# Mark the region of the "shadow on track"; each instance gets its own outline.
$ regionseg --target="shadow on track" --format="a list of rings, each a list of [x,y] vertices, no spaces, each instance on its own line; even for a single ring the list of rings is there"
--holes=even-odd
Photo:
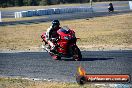
[[[82,61],[91,61],[104,60],[108,60],[113,59],[115,58],[82,58],[81,62]],[[75,60],[71,58],[69,59],[62,59],[59,61],[75,61]]]
[[[106,60],[113,59],[115,58],[84,58],[80,61],[91,61],[102,60]]]

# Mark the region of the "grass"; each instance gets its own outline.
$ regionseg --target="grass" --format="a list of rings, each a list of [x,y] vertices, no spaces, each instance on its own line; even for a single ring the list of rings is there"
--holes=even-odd
[[[4,18],[3,17],[2,22],[4,22],[17,21],[28,20],[33,20],[38,19],[45,18],[45,16],[33,16],[35,17],[30,17],[18,18]]]
[[[89,18],[89,20],[83,19],[71,20],[63,21],[59,21],[61,22],[61,26],[65,26],[66,25],[75,31],[77,37],[81,38],[77,43],[81,49],[93,49],[93,48],[97,49],[101,48],[102,49],[118,49],[118,46],[120,49],[124,49],[124,48],[128,49],[132,49],[132,19],[132,15],[131,13],[129,14],[119,15],[113,16],[101,17]],[[40,37],[42,32],[47,31],[45,30],[49,27],[51,23],[49,22],[45,22],[43,23],[28,25],[19,25],[5,26],[1,26],[0,29],[0,49],[3,50],[5,49],[10,50],[39,50],[42,43],[41,41],[42,41]]]
[[[17,78],[2,78],[1,76],[0,81],[0,88],[100,88],[98,87],[93,86],[95,85],[89,84],[88,84],[81,86],[76,83],[70,83],[56,82],[41,81],[25,80],[27,79]]]

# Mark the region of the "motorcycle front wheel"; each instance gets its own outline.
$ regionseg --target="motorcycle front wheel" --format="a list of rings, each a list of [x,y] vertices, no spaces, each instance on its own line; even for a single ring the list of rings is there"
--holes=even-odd
[[[75,45],[72,49],[73,55],[73,59],[76,61],[80,61],[82,59],[82,55],[80,49],[76,46]]]

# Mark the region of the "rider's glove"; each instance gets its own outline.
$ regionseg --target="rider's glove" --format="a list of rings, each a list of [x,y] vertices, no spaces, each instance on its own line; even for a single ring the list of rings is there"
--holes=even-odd
[[[48,39],[50,38],[46,38],[46,41],[50,40]]]

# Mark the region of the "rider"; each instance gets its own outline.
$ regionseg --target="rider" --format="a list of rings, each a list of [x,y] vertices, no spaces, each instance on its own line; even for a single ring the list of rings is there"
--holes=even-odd
[[[111,3],[109,3],[108,10],[109,12],[113,12],[114,10],[113,4]]]
[[[46,39],[49,44],[51,47],[51,51],[54,51],[55,50],[55,46],[53,42],[52,43],[51,38],[58,38],[58,36],[57,32],[61,27],[60,28],[60,24],[59,20],[54,20],[53,19],[52,24],[47,30],[46,33]]]

